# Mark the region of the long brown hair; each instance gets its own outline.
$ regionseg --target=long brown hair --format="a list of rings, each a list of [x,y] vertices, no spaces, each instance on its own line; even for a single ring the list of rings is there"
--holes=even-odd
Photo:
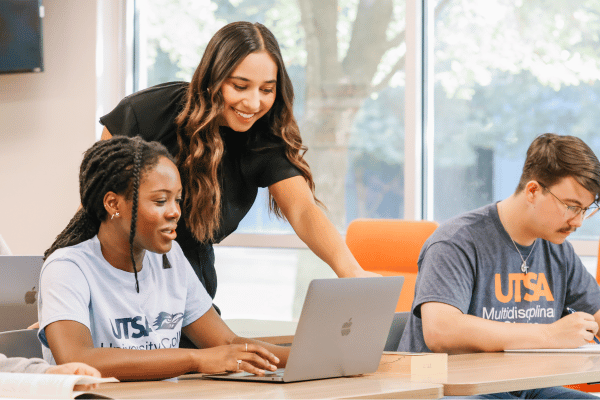
[[[187,91],[183,110],[175,120],[178,127],[177,141],[179,146],[178,165],[184,190],[184,202],[183,207],[185,222],[193,235],[199,241],[204,242],[213,240],[220,227],[221,207],[221,190],[218,174],[219,167],[224,154],[224,144],[220,134],[218,118],[224,108],[224,101],[220,90],[221,86],[234,70],[249,54],[260,51],[268,52],[277,66],[277,79],[276,98],[271,110],[255,123],[263,122],[271,130],[271,134],[283,140],[286,157],[299,170],[311,189],[314,198],[315,187],[310,169],[303,157],[307,149],[303,144],[293,112],[294,93],[292,83],[286,71],[278,44],[272,33],[260,23],[234,22],[223,27],[212,37],[197,68]],[[273,197],[269,193],[269,209],[279,217],[285,218]]]

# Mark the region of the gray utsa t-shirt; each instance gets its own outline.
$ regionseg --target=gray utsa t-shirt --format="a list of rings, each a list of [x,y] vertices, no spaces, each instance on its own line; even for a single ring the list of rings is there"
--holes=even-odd
[[[594,278],[585,268],[568,241],[558,246],[540,238],[530,247],[517,246],[523,258],[527,258],[528,274],[521,272],[522,259],[500,221],[496,204],[491,204],[456,217],[442,224],[425,243],[421,251],[418,262],[419,268],[411,314],[400,342],[398,351],[431,352],[424,342],[420,306],[427,302],[438,302],[452,305],[464,313],[486,319],[510,323],[532,323],[549,324],[564,316],[566,307],[594,315],[600,308],[600,289]]]

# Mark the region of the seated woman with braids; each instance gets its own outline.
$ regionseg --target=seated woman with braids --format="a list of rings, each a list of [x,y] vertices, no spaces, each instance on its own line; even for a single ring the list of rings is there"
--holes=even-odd
[[[39,313],[40,321],[39,337],[42,343],[45,360],[53,363],[84,362],[96,368],[105,376],[114,376],[121,380],[141,380],[170,378],[189,372],[211,373],[242,370],[257,374],[263,374],[285,364],[289,349],[238,337],[226,325],[212,306],[212,300],[199,281],[175,239],[175,231],[180,215],[181,183],[177,168],[167,150],[159,143],[120,137],[96,143],[85,153],[80,170],[80,191],[82,207],[46,253],[40,279]],[[178,349],[182,330],[199,349]]]

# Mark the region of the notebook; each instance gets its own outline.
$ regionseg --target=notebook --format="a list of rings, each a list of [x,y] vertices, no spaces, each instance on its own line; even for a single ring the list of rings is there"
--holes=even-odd
[[[286,368],[271,372],[267,372],[265,376],[258,376],[245,372],[208,375],[203,376],[213,379],[263,381],[276,382],[291,382],[357,375],[375,372],[378,367],[388,335],[404,279],[401,275],[389,277],[319,279],[311,282],[308,289],[301,314],[291,347]]]
[[[595,343],[591,343],[575,348],[545,348],[523,349],[510,349],[504,350],[505,352],[526,353],[532,353],[530,352],[538,353],[542,352],[543,353],[600,353],[600,345]]]
[[[37,296],[40,272],[43,262],[43,256],[17,255],[2,255],[0,258],[0,269],[1,273],[0,288],[0,332],[12,330],[24,329],[37,321]]]

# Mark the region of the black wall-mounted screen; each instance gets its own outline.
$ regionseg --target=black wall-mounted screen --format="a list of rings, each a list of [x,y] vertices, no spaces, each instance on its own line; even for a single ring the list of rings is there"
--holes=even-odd
[[[43,68],[42,27],[43,8],[40,0],[0,0],[0,73],[31,72],[41,72]]]

